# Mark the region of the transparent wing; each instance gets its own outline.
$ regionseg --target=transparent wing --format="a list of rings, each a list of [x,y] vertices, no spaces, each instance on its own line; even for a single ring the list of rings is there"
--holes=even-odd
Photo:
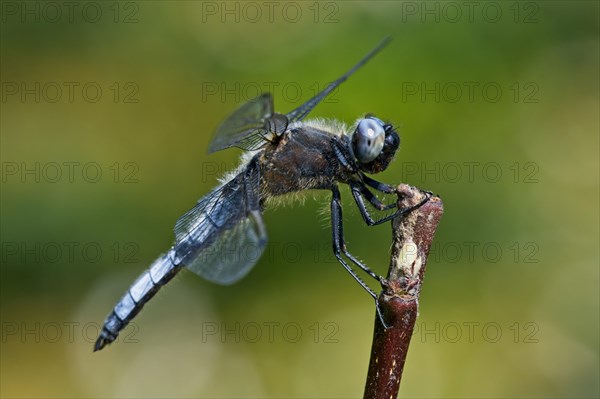
[[[257,221],[254,213],[243,218],[232,228],[221,231],[216,240],[205,248],[192,260],[185,264],[188,269],[210,281],[221,284],[232,284],[245,276],[257,262],[263,253],[266,243],[266,236],[262,234],[260,225],[263,221]]]
[[[258,206],[258,170],[249,169],[227,183],[219,187],[203,198],[193,208],[177,220],[175,227],[176,242],[175,247],[176,255],[188,269],[210,281],[221,284],[231,284],[245,276],[260,257],[265,247],[267,238],[262,218]]]
[[[260,96],[244,104],[231,115],[218,127],[212,140],[208,148],[209,153],[235,146],[247,150],[253,150],[258,148],[269,140],[268,120],[273,114],[273,99],[271,93],[265,93]]]
[[[345,81],[384,47],[388,44],[391,39],[390,37],[386,37],[386,38],[358,62],[358,63],[342,76],[327,86],[322,91],[312,98],[286,115],[290,123],[304,119],[312,110],[317,105],[325,98],[336,88]]]
[[[241,196],[242,187],[232,187],[228,184],[219,187],[204,197],[200,199],[196,205],[177,220],[175,227],[176,245],[182,245],[190,241],[196,244],[207,243],[215,233],[221,229],[230,228],[239,218],[239,211],[236,204],[232,201],[239,200]]]

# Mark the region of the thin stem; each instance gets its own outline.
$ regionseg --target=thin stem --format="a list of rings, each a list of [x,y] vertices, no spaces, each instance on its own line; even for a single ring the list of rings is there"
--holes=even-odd
[[[443,203],[439,197],[432,197],[429,201],[419,208],[402,217],[392,220],[392,233],[393,243],[387,280],[377,301],[389,327],[385,329],[376,316],[370,362],[364,395],[364,399],[394,399],[398,393],[403,369],[418,312],[418,301],[421,290],[428,255],[435,232],[443,213]],[[399,195],[398,208],[406,208],[418,203],[426,196],[421,190],[405,185],[401,185],[396,189]]]

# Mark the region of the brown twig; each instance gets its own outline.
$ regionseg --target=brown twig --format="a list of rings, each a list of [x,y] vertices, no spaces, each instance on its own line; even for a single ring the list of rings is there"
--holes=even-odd
[[[379,297],[378,303],[389,328],[384,328],[379,318],[375,318],[374,334],[370,362],[364,395],[364,399],[391,399],[396,398],[414,326],[418,313],[418,302],[423,280],[427,258],[436,229],[443,213],[443,203],[439,197],[433,197],[424,205],[401,218],[394,219],[392,223],[392,233],[393,241],[390,264],[387,279],[387,283]],[[405,208],[419,203],[425,195],[421,190],[405,185],[400,185],[397,189],[399,196],[398,207]]]

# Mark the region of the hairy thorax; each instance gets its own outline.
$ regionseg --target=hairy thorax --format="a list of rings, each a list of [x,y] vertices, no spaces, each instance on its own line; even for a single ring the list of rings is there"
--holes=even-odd
[[[337,181],[347,181],[351,174],[339,161],[334,150],[333,141],[341,141],[343,137],[326,130],[308,126],[293,128],[285,132],[278,141],[266,147],[260,158],[262,184],[264,196],[277,196],[304,190],[317,189],[329,189]]]

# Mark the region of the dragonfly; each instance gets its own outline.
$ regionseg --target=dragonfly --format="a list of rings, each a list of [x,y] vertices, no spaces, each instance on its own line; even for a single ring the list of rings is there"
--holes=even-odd
[[[353,198],[366,224],[372,226],[400,217],[421,206],[428,200],[428,196],[414,206],[399,209],[396,204],[386,204],[375,195],[372,190],[386,194],[396,193],[394,187],[366,176],[384,171],[394,158],[400,144],[400,137],[393,126],[370,114],[360,118],[349,130],[335,120],[303,120],[317,105],[390,42],[388,36],[341,77],[329,84],[312,98],[287,114],[274,113],[273,95],[265,93],[239,107],[218,127],[208,148],[209,153],[235,147],[245,151],[243,164],[216,188],[198,201],[194,207],[180,217],[175,224],[175,242],[171,248],[152,263],[150,267],[140,275],[114,307],[106,319],[93,350],[98,351],[117,339],[119,333],[141,310],[150,299],[184,267],[211,282],[224,285],[235,283],[246,275],[257,262],[267,243],[267,234],[262,215],[268,201],[273,198],[307,190],[327,190],[331,192],[330,204],[333,253],[339,262],[375,301],[378,314],[384,325],[376,294],[349,264],[356,266],[384,286],[385,280],[348,251],[344,236],[340,184],[348,185]],[[374,217],[376,211],[382,216]]]

